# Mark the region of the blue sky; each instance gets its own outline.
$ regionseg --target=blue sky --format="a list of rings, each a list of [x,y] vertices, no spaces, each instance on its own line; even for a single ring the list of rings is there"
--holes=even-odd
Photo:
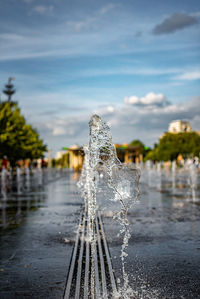
[[[150,145],[157,141],[161,134],[168,129],[168,125],[171,120],[182,118],[189,120],[196,131],[200,129],[200,0],[163,1],[153,0],[94,1],[42,0],[0,0],[0,85],[1,91],[9,76],[13,76],[17,92],[14,98],[19,101],[20,106],[28,121],[37,128],[48,145],[54,152],[64,146],[76,143],[81,144],[87,141],[88,131],[88,122],[92,113],[98,113],[108,122],[111,127],[114,142],[129,142],[133,139],[140,138],[145,144]]]

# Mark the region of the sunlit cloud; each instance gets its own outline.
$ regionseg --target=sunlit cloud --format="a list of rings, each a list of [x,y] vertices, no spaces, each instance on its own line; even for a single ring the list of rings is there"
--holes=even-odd
[[[146,96],[140,98],[136,96],[125,97],[124,99],[124,103],[129,105],[144,106],[148,107],[157,106],[162,107],[170,104],[170,103],[164,95],[160,93],[158,94],[153,93],[155,92],[151,92],[147,94],[146,95]]]
[[[100,107],[75,116],[61,117],[56,119],[52,119],[51,122],[40,124],[43,128],[43,134],[48,137],[49,144],[53,147],[53,143],[52,138],[55,138],[57,146],[70,145],[77,143],[81,145],[87,142],[89,131],[88,123],[93,113],[96,113],[102,117],[104,121],[106,121],[111,128],[113,136],[113,142],[120,143],[127,143],[134,139],[140,139],[146,144],[150,146],[155,142],[157,142],[159,137],[168,129],[168,126],[171,121],[177,119],[187,119],[192,125],[194,130],[200,130],[200,124],[199,120],[200,110],[200,104],[199,106],[200,97],[198,97],[181,105],[169,103],[167,106],[159,105],[148,106],[148,110],[143,108],[147,106],[135,105],[128,105],[124,103],[117,107],[111,106]],[[148,102],[153,102],[153,94],[151,99],[150,95]],[[161,97],[157,95],[157,99]]]
[[[58,127],[60,126],[53,128],[53,130],[52,135],[55,136],[65,135],[66,131],[64,127]]]
[[[107,105],[109,106],[105,106],[95,109],[93,112],[93,114],[101,114],[103,116],[107,115],[114,114],[115,110],[115,107],[112,105]]]
[[[193,80],[199,80],[200,78],[200,70],[198,70],[194,71],[186,72],[174,78],[174,79],[179,80],[190,80],[188,81]]]

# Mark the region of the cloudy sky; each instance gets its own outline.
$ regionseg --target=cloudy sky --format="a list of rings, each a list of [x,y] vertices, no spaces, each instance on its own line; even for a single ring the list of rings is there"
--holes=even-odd
[[[151,146],[168,127],[169,122],[175,119],[188,119],[195,130],[200,130],[200,0],[169,0],[165,1],[155,0],[100,0],[0,0],[0,87],[1,91],[9,76],[13,76],[17,92],[15,97],[28,121],[38,129],[48,146],[55,152],[65,146],[87,142],[88,134],[88,121],[93,113],[98,113],[111,127],[114,143],[126,143],[139,138],[147,145]],[[6,98],[2,93],[2,99]]]

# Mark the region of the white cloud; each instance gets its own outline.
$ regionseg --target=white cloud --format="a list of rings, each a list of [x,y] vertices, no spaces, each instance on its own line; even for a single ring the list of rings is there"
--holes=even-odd
[[[44,14],[48,14],[53,12],[54,8],[52,5],[46,6],[42,5],[38,5],[34,7],[33,7],[32,11],[33,9],[33,11],[42,15]]]
[[[58,126],[58,127],[53,128],[53,130],[52,135],[55,136],[65,135],[66,131],[65,128],[61,127]]]
[[[193,128],[197,128],[199,131],[200,133],[200,115],[196,115],[196,117],[195,115],[191,122],[191,124]]]
[[[76,7],[77,11],[70,13],[70,6],[67,15],[66,12],[66,7],[58,18],[57,16],[57,7],[53,5],[47,5],[46,2],[33,0],[31,11],[30,26],[23,26],[14,22],[14,27],[12,22],[3,22],[2,31],[5,26],[5,32],[14,32],[19,35],[23,35],[23,41],[17,41],[13,40],[8,43],[0,43],[1,61],[7,60],[22,59],[53,56],[52,57],[90,55],[94,56],[99,55],[107,55],[133,52],[147,52],[146,48],[142,45],[129,46],[123,49],[119,46],[125,42],[124,37],[134,35],[132,26],[131,28],[129,18],[124,20],[125,24],[122,28],[118,26],[118,17],[113,19],[113,15],[110,17],[110,11],[114,6],[116,4],[109,4],[94,11],[78,13],[80,8],[81,7]],[[52,15],[55,9],[55,19],[50,20],[46,20],[40,24],[41,20],[34,20],[36,26],[31,26],[36,15]],[[149,44],[148,53],[154,49]],[[124,35],[125,27],[127,31]],[[166,52],[166,44],[164,48]],[[159,48],[156,45],[156,50]]]
[[[45,141],[53,151],[60,149],[63,146],[71,145],[76,143],[80,145],[84,144],[88,142],[89,130],[88,122],[94,112],[102,117],[105,122],[110,126],[113,137],[113,142],[118,143],[127,143],[134,139],[139,139],[147,145],[152,146],[164,132],[168,130],[168,126],[171,121],[177,119],[185,119],[190,122],[194,130],[200,130],[200,104],[199,106],[200,97],[198,97],[182,104],[168,104],[168,106],[158,105],[133,105],[121,104],[120,106],[116,107],[110,105],[101,107],[92,112],[92,110],[74,115],[59,116],[52,118],[50,115],[48,119],[39,118],[35,124]],[[153,95],[150,93],[145,97],[145,103],[155,102]],[[156,102],[159,102],[159,98],[165,97],[157,96]],[[148,106],[148,110],[144,108]]]
[[[56,118],[48,121],[43,124],[42,127],[46,128],[46,129],[51,136],[65,136],[67,140],[67,138],[74,138],[82,136],[83,134],[84,129],[88,126],[88,116],[86,113],[85,115],[81,115],[65,117]],[[80,140],[83,141],[83,139]]]
[[[200,79],[200,70],[198,70],[194,71],[186,72],[174,78],[174,79],[179,80],[196,80]]]
[[[102,115],[102,116],[105,115],[109,115],[114,113],[115,111],[115,107],[111,105],[107,105],[109,106],[104,106],[94,110],[93,112],[94,114],[98,114],[98,113]]]
[[[111,10],[116,7],[116,5],[111,3],[111,4],[106,5],[103,7],[92,16],[86,17],[85,19],[76,21],[72,20],[68,21],[67,24],[68,25],[77,32],[81,32],[83,30],[95,28],[95,27],[98,28],[100,27],[95,25],[101,20],[101,16],[108,13]]]
[[[165,96],[162,93],[156,94],[153,92],[149,92],[151,93],[146,94],[146,96],[140,98],[136,96],[125,97],[124,99],[124,103],[127,104],[131,105],[146,106],[164,106],[169,105],[169,103]]]
[[[126,67],[122,67],[114,68],[110,67],[108,70],[108,68],[100,69],[87,69],[81,72],[80,71],[81,76],[88,77],[101,76],[120,75],[118,74],[125,75],[131,75],[148,76],[167,75],[176,74],[180,73],[182,70],[183,69],[173,68],[144,68]]]
[[[94,27],[94,24],[97,19],[94,17],[89,17],[84,20],[80,21],[68,21],[67,24],[69,27],[70,28],[74,31],[78,32],[78,33],[82,31],[83,30],[89,29],[91,26],[92,24]]]
[[[103,7],[92,16],[86,17],[85,19],[81,20],[75,20],[77,21],[72,20],[68,21],[67,24],[72,30],[79,33],[80,32],[84,30],[96,29],[100,27],[100,26],[96,24],[101,21],[101,16],[105,15],[106,14],[111,10],[116,7],[116,5],[111,3],[111,4],[106,5]]]
[[[131,104],[132,105],[140,103],[140,99],[136,96],[133,96],[129,97],[125,97],[124,99],[124,103],[127,104]]]
[[[100,14],[102,14],[102,15],[107,13],[111,10],[115,8],[117,5],[112,3],[106,5],[100,9]]]

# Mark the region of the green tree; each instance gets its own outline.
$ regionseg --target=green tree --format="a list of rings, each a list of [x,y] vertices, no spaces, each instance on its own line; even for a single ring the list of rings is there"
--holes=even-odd
[[[141,152],[144,158],[145,158],[148,153],[151,149],[149,147],[144,145],[143,142],[142,142],[138,139],[134,140],[128,145],[132,146],[136,146],[141,148]]]
[[[135,140],[134,140],[128,145],[133,146],[139,146],[143,148],[144,148],[144,144],[139,140],[137,139]]]
[[[36,129],[34,129],[31,125],[27,124],[25,118],[21,113],[17,103],[13,102],[6,101],[0,103],[0,158],[2,158],[5,154],[13,165],[16,161],[22,159],[33,159],[42,157],[47,148],[44,144],[38,133]]]
[[[155,147],[153,151],[149,152],[147,156],[146,155],[146,160],[148,159],[162,161],[175,160],[179,156],[177,155],[182,154],[185,158],[193,156],[199,156],[200,152],[200,137],[197,133],[193,132],[184,132],[186,133],[181,133],[175,134],[171,133],[167,133],[160,139],[159,144]]]

